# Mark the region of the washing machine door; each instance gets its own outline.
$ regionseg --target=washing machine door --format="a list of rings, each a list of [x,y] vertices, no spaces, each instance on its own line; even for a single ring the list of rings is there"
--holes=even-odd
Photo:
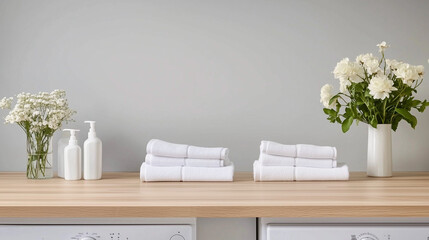
[[[429,225],[366,225],[308,225],[274,224],[268,224],[267,231],[267,240],[397,240],[429,240]]]

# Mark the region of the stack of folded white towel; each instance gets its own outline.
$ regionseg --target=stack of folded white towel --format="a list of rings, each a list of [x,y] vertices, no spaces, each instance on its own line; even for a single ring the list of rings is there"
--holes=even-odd
[[[269,141],[261,141],[259,160],[254,161],[254,181],[299,181],[322,180],[349,180],[349,173],[347,165],[336,162],[337,152],[336,147],[324,146],[319,146],[302,144],[292,145],[286,145]]]
[[[233,163],[229,161],[228,155],[229,151],[227,148],[209,148],[192,146],[181,144],[175,144],[156,139],[151,139],[147,145],[147,154],[145,160],[141,166],[140,173],[140,177],[141,181],[233,181],[234,169]]]

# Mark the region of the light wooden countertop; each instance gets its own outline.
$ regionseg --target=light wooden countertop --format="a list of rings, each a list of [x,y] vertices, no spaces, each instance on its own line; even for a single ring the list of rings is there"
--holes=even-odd
[[[235,182],[165,182],[143,183],[139,181],[138,173],[104,173],[101,181],[67,181],[57,178],[46,180],[27,180],[24,173],[0,173],[0,217],[195,217],[429,217],[429,172],[394,173],[395,177],[384,179],[366,177],[365,173],[351,173],[351,181],[325,182],[253,182],[251,173],[236,173]]]

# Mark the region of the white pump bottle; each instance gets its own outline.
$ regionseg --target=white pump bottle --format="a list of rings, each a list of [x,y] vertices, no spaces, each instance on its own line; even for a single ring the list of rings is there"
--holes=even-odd
[[[96,137],[95,125],[96,121],[84,121],[90,124],[90,129],[88,133],[88,139],[84,143],[84,180],[96,180],[101,179],[102,175],[102,143],[100,139]]]
[[[71,136],[70,137],[69,144],[65,147],[64,152],[64,179],[67,180],[80,180],[82,177],[82,171],[81,152],[81,148],[78,146],[77,141],[75,134],[75,133],[80,130],[72,129],[65,129],[62,131],[69,131]]]
[[[70,136],[68,132],[63,132],[61,139],[58,142],[57,162],[58,170],[58,177],[63,178],[64,178],[64,150],[65,148],[68,144]]]

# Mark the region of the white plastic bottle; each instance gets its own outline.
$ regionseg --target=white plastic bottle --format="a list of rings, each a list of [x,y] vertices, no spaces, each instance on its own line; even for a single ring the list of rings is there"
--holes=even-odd
[[[90,129],[88,133],[88,139],[84,143],[84,180],[94,180],[101,179],[102,175],[102,143],[100,139],[96,137],[95,125],[96,121],[84,121],[90,124]]]
[[[70,133],[70,137],[69,144],[65,147],[64,152],[64,179],[67,180],[80,180],[82,177],[82,169],[81,148],[78,146],[77,141],[75,134],[75,133],[80,130],[72,129],[65,129],[62,131],[69,131]]]
[[[58,166],[57,173],[58,177],[63,178],[64,178],[64,150],[67,145],[69,141],[70,134],[67,132],[64,131],[63,130],[61,139],[58,142],[57,162],[57,168]]]

